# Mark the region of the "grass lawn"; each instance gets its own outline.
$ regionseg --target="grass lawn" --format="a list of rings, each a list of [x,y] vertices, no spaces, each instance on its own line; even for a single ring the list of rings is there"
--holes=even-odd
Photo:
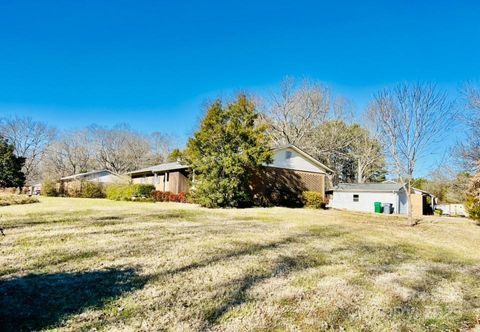
[[[0,223],[5,229],[6,236],[0,238],[0,330],[92,330],[173,330],[192,331],[205,330],[224,331],[263,330],[362,330],[391,331],[460,330],[472,328],[480,317],[480,227],[467,220],[427,218],[414,228],[407,226],[407,220],[397,217],[344,212],[284,208],[232,210],[212,210],[172,203],[139,203],[84,199],[42,198],[40,203],[2,207]]]

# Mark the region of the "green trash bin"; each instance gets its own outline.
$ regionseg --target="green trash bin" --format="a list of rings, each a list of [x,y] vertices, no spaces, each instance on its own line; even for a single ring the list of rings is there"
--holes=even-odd
[[[382,213],[382,203],[380,202],[374,202],[374,209],[375,213]]]

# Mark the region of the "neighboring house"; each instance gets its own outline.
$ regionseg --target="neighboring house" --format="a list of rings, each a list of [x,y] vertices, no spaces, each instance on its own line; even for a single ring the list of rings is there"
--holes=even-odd
[[[150,184],[155,186],[156,190],[175,193],[184,192],[188,191],[188,176],[191,170],[188,166],[175,162],[171,162],[153,166],[134,171],[127,173],[131,178],[133,183]]]
[[[64,193],[68,195],[73,195],[74,192],[78,192],[82,187],[82,182],[86,181],[90,182],[94,182],[100,184],[105,185],[113,183],[120,183],[125,181],[121,176],[115,173],[108,170],[97,170],[89,172],[80,173],[65,177],[61,178],[57,188],[59,192]]]
[[[69,176],[64,177],[60,179],[60,182],[65,183],[77,181],[85,181],[103,183],[105,184],[112,183],[122,182],[123,180],[121,176],[111,171],[105,169],[103,170],[96,170],[83,173],[80,173]]]
[[[407,192],[402,184],[396,183],[368,183],[358,184],[342,183],[329,192],[330,198],[329,207],[356,211],[369,212],[374,212],[374,206],[375,202],[379,202],[383,204],[391,204],[392,209],[391,213],[402,214],[408,214],[408,201]],[[412,187],[412,215],[425,215],[432,214],[436,198],[432,194]]]
[[[295,191],[299,192],[307,190],[320,192],[324,193],[326,188],[331,188],[331,183],[330,179],[333,171],[297,147],[289,145],[273,150],[273,162],[263,167],[258,173],[253,180],[252,187],[255,192],[265,191],[267,188],[285,186]],[[188,165],[184,165],[176,162],[157,165],[127,173],[131,178],[133,183],[138,183],[153,184],[157,190],[164,191],[169,191],[173,193],[186,192],[189,188],[188,179],[191,169]]]
[[[40,195],[41,193],[42,184],[41,183],[37,183],[33,185],[26,188],[28,196],[29,195]]]

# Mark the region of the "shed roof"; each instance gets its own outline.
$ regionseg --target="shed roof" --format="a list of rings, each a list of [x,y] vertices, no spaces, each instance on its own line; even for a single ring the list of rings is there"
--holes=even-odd
[[[346,192],[358,191],[369,192],[386,192],[399,191],[403,188],[403,184],[399,183],[363,183],[359,184],[355,183],[340,183],[337,187],[333,189],[333,191]]]
[[[165,163],[133,171],[126,173],[129,174],[133,174],[154,173],[168,171],[183,169],[185,169],[189,168],[189,166],[181,164],[178,162],[173,162],[169,163]]]

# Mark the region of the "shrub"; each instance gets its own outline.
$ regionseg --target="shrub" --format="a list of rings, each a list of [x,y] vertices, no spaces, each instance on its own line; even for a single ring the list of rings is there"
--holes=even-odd
[[[302,193],[302,197],[305,207],[310,208],[320,209],[321,208],[325,208],[325,205],[323,193],[310,191],[306,191]]]
[[[57,186],[56,182],[52,180],[45,180],[42,185],[41,192],[42,195],[47,196],[53,197],[58,196],[59,192],[58,194]]]
[[[172,202],[187,203],[187,198],[186,193],[182,192],[175,194],[170,192],[154,191],[152,193],[152,197],[154,201],[159,202]]]
[[[480,171],[470,180],[466,202],[466,207],[470,218],[477,221],[480,225]]]
[[[84,181],[86,182],[82,182],[81,186],[80,197],[85,198],[104,198],[106,197],[104,187],[101,183],[99,183]]]
[[[106,187],[106,198],[113,200],[128,200],[126,201],[135,200],[139,200],[151,198],[151,194],[155,189],[153,185],[145,184],[131,184],[127,185],[123,184],[113,184]]]
[[[474,197],[470,195],[467,198],[465,206],[466,206],[470,218],[477,221],[477,223],[480,223],[480,199]]]
[[[152,193],[152,197],[154,201],[159,202],[167,202],[168,200],[168,198],[171,193],[169,192],[157,191],[153,191]]]
[[[443,213],[443,210],[441,209],[435,209],[434,212],[435,215],[440,215],[440,217]]]
[[[36,203],[40,201],[38,199],[34,197],[30,197],[26,195],[0,193],[0,206],[4,206],[22,204],[27,204]]]

